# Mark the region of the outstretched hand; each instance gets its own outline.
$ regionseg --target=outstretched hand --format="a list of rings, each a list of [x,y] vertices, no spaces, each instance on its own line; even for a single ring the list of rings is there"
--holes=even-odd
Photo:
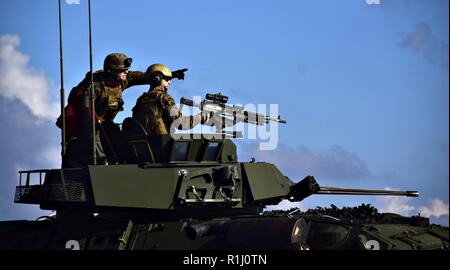
[[[173,78],[177,78],[179,80],[184,80],[185,76],[185,72],[189,70],[186,68],[178,70],[175,71],[172,71],[172,76]]]

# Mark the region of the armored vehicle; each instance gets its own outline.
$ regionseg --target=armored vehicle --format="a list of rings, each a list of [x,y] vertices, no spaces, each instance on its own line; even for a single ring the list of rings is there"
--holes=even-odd
[[[35,221],[10,221],[0,222],[0,249],[83,249],[156,250],[161,249],[192,250],[215,249],[227,250],[334,249],[448,249],[448,228],[430,224],[428,219],[420,216],[406,217],[393,214],[381,214],[368,205],[353,209],[319,209],[303,212],[297,211],[264,213],[265,206],[278,204],[281,200],[300,201],[315,194],[419,196],[417,191],[398,191],[351,189],[321,186],[311,175],[297,182],[288,178],[273,164],[262,162],[239,162],[235,145],[231,138],[237,135],[224,132],[211,134],[192,134],[187,138],[168,135],[148,135],[141,125],[132,118],[126,118],[121,126],[107,120],[100,125],[100,138],[105,151],[105,159],[97,164],[73,168],[21,171],[15,197],[15,203],[36,204],[42,209],[55,211],[53,215],[42,217]],[[231,108],[230,114],[237,118],[240,113],[242,122],[261,124],[270,121],[284,122],[280,117],[272,118],[234,109],[226,105],[222,95],[211,95],[199,105],[201,109],[216,109],[220,107],[221,117]],[[183,104],[195,106],[194,101],[182,99]]]

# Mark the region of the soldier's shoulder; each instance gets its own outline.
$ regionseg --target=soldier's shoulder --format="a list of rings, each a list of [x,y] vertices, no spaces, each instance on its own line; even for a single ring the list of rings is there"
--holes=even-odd
[[[146,103],[150,103],[155,104],[159,103],[163,108],[169,107],[174,105],[175,103],[174,99],[168,93],[160,91],[148,91],[150,92],[145,92],[138,98],[137,103],[143,104]]]
[[[94,80],[101,80],[105,78],[105,72],[102,70],[98,70],[93,73]],[[91,80],[91,73],[92,72],[88,71],[85,76],[85,80]]]
[[[142,95],[138,97],[137,102],[138,103],[140,103],[148,101],[152,99],[153,98],[151,94],[149,92],[146,92],[142,93]]]
[[[175,105],[175,102],[172,96],[166,92],[158,92],[158,96],[160,100],[164,107],[165,106],[171,106]]]

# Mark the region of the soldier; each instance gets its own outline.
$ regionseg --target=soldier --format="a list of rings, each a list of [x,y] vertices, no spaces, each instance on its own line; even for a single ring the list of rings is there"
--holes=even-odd
[[[93,74],[95,94],[95,117],[97,123],[107,120],[113,120],[119,111],[123,111],[123,102],[122,95],[124,90],[135,85],[141,85],[149,83],[143,72],[137,71],[128,71],[132,63],[132,59],[121,53],[111,53],[104,60],[103,70],[98,71]],[[82,114],[83,108],[82,104],[84,95],[91,85],[91,76],[89,71],[84,80],[71,90],[68,100],[68,104],[65,109],[66,123],[66,134],[67,148],[66,155],[63,160],[63,167],[75,167],[90,164],[89,147],[86,138],[82,139],[82,121],[87,121]],[[179,79],[184,79],[184,73],[186,69],[174,71],[173,76]],[[60,115],[56,123],[58,127],[62,128],[62,120]],[[101,148],[98,141],[97,139],[97,147]]]
[[[149,135],[154,135],[152,134],[160,135],[174,132],[175,128],[182,129],[190,129],[200,123],[205,124],[213,115],[200,113],[194,116],[183,116],[175,104],[174,100],[168,92],[167,92],[171,85],[171,79],[174,78],[174,73],[166,66],[162,64],[154,64],[149,67],[145,74],[150,83],[150,89],[139,97],[133,109],[133,118],[140,122]]]

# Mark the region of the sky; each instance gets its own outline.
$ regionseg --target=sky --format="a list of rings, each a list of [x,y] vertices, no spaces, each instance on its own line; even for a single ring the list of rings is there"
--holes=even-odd
[[[92,0],[93,64],[95,70],[101,69],[105,56],[112,52],[122,52],[133,58],[132,70],[145,71],[150,64],[163,63],[172,69],[188,68],[185,81],[174,81],[169,91],[177,101],[182,97],[203,96],[208,92],[221,92],[229,96],[231,103],[248,104],[278,104],[278,111],[288,124],[278,126],[278,143],[276,149],[263,151],[258,148],[260,140],[237,140],[239,160],[244,161],[255,160],[274,163],[285,175],[296,181],[312,174],[322,186],[386,189],[419,190],[420,198],[314,195],[300,203],[282,202],[278,207],[299,206],[301,210],[334,204],[340,207],[369,203],[384,211],[408,215],[420,214],[431,218],[433,222],[448,225],[449,211],[449,36],[449,2],[444,0],[381,0],[377,1],[355,0],[287,0],[283,1],[267,0],[228,1],[194,0],[151,1],[145,0]],[[0,0],[0,78],[0,174],[0,220],[33,219],[46,213],[34,205],[13,204],[19,170],[51,168],[58,168],[60,164],[60,132],[54,124],[59,112],[59,92],[60,88],[58,10],[57,1]],[[83,79],[89,68],[88,12],[86,0],[62,0],[65,95]],[[125,110],[114,119],[119,123],[130,114],[136,100],[149,87],[137,86],[124,92]]]

